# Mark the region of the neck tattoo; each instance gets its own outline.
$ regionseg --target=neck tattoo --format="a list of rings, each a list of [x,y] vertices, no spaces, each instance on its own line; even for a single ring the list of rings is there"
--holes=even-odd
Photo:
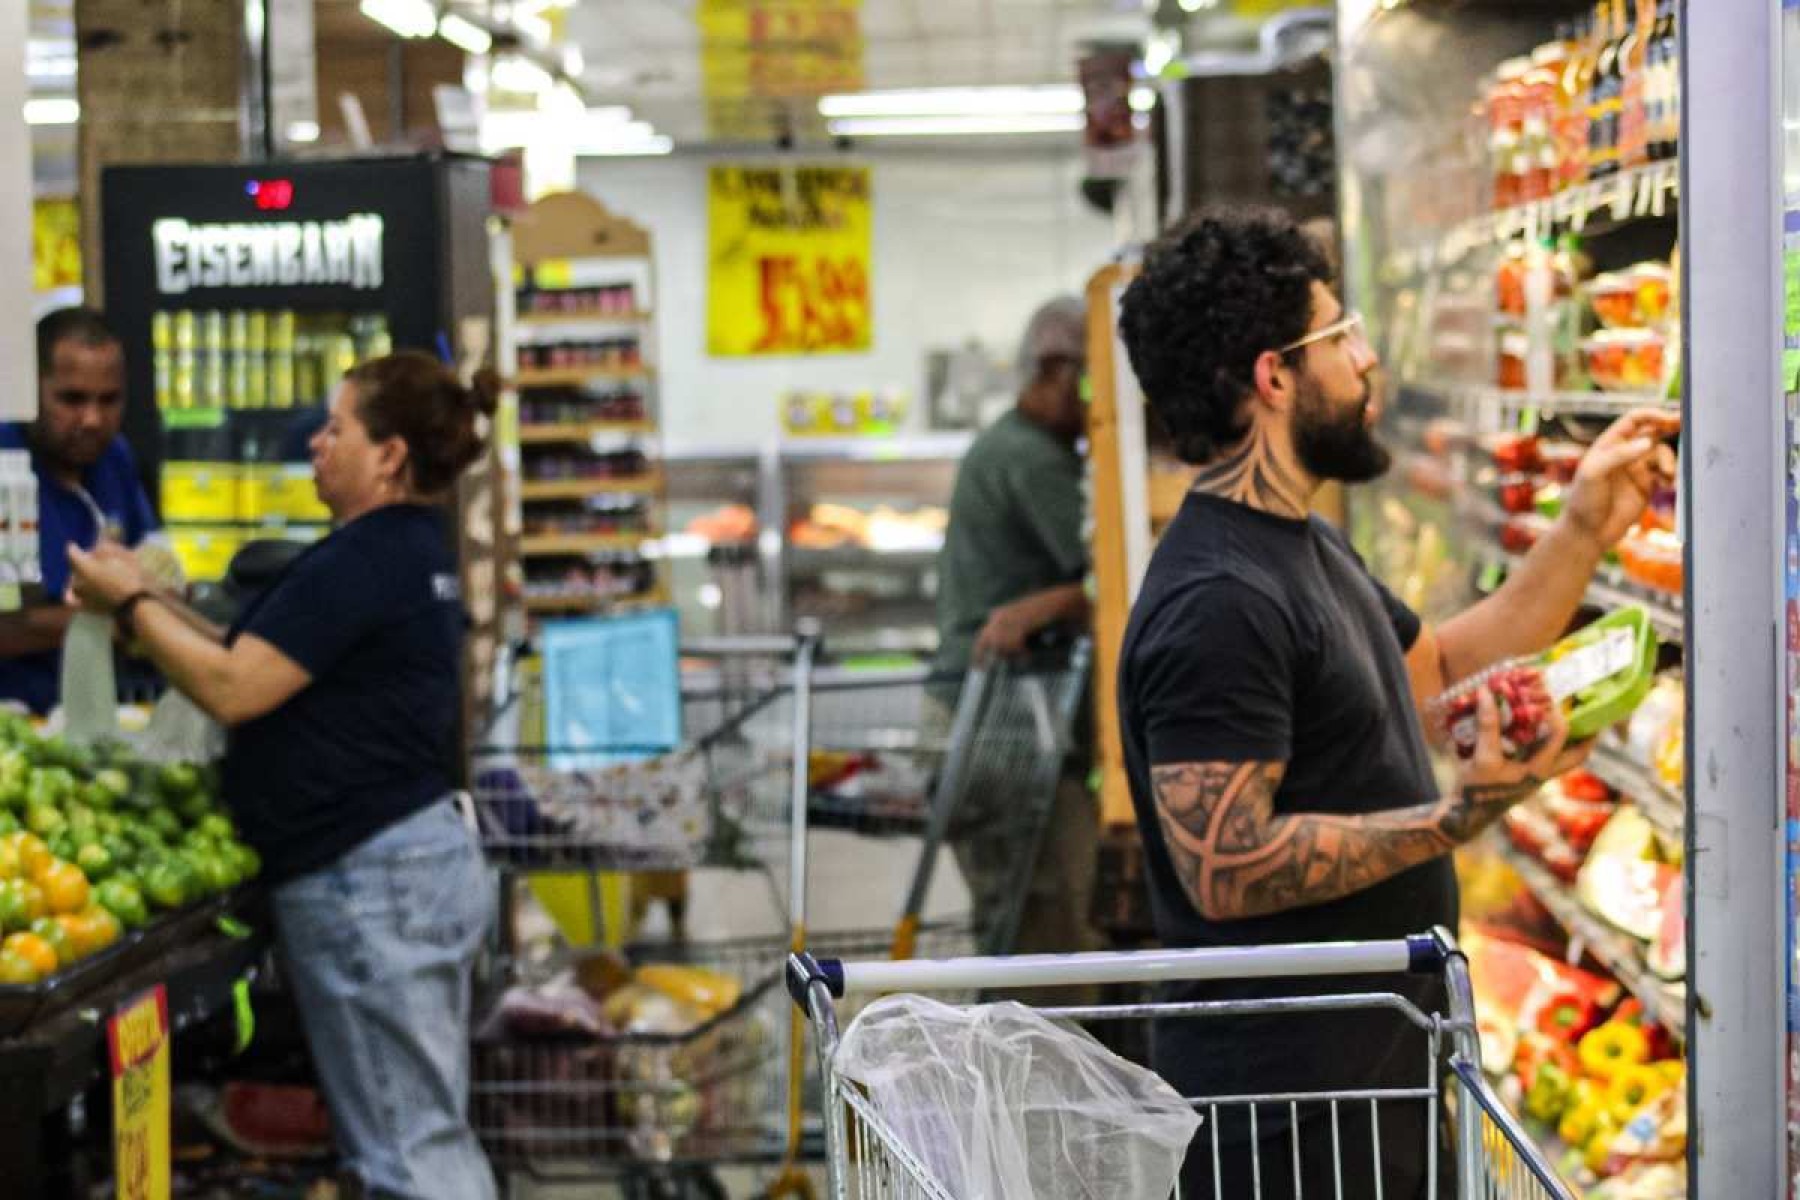
[[[1284,517],[1303,519],[1308,512],[1305,487],[1279,459],[1266,432],[1254,429],[1241,443],[1222,458],[1202,468],[1195,477],[1193,490],[1231,500]]]

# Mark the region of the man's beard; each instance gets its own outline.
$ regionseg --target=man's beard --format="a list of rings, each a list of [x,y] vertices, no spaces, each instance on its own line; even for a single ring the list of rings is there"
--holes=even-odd
[[[1383,475],[1391,464],[1391,452],[1377,439],[1364,420],[1370,394],[1365,380],[1363,398],[1355,407],[1336,411],[1315,382],[1302,376],[1292,429],[1295,452],[1301,466],[1317,478],[1351,484],[1370,481]]]

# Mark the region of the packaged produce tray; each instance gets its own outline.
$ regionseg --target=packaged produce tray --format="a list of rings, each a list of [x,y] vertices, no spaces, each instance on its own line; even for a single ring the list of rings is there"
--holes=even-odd
[[[244,885],[164,915],[143,928],[126,933],[112,945],[33,985],[0,985],[0,1039],[15,1036],[39,1019],[67,1008],[121,974],[189,944],[213,924],[246,903],[255,885]]]

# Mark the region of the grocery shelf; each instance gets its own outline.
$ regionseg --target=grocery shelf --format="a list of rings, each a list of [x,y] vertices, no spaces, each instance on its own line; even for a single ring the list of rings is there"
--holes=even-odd
[[[1684,844],[1685,804],[1682,794],[1670,788],[1652,773],[1627,756],[1614,737],[1607,735],[1600,739],[1587,765],[1587,770],[1633,801],[1663,839],[1677,849]]]
[[[616,611],[625,606],[648,606],[668,603],[668,594],[665,588],[659,586],[648,591],[621,595],[583,594],[541,595],[526,595],[523,601],[529,612],[548,614],[565,614]]]
[[[1631,579],[1618,567],[1602,563],[1587,589],[1586,598],[1590,605],[1608,610],[1631,606],[1642,606],[1659,636],[1666,643],[1681,645],[1685,636],[1684,602],[1680,595],[1645,585]],[[1471,533],[1485,543],[1488,560],[1510,571],[1522,561],[1522,556],[1510,553],[1495,542],[1491,529],[1475,529]]]
[[[615,494],[654,494],[662,489],[662,476],[660,472],[654,471],[635,476],[529,480],[521,481],[520,496],[523,501],[578,499],[596,495]]]
[[[1675,215],[1679,181],[1679,163],[1668,160],[1628,170],[1610,178],[1573,187],[1548,198],[1508,207],[1467,219],[1440,235],[1395,252],[1386,263],[1390,273],[1405,275],[1462,259],[1473,250],[1521,238],[1536,239],[1559,230],[1592,235],[1604,226]]]
[[[516,317],[516,325],[526,329],[602,325],[643,324],[655,319],[650,310],[633,310],[619,313],[533,313],[521,314]]]
[[[959,459],[967,452],[974,435],[967,432],[851,436],[811,436],[791,435],[780,440],[775,451],[782,460],[796,463],[821,460],[830,461],[884,462]],[[755,448],[749,448],[752,457],[756,452]]]
[[[609,421],[521,424],[519,431],[520,444],[538,444],[572,442],[584,442],[598,435],[616,434],[621,435],[646,434],[654,432],[654,424],[647,419],[627,421]]]
[[[647,532],[612,533],[585,532],[526,534],[521,540],[521,554],[526,557],[552,557],[610,551],[639,551],[655,536]]]
[[[1571,892],[1542,864],[1511,845],[1503,845],[1502,853],[1533,894],[1570,937],[1608,969],[1621,984],[1643,1004],[1646,1014],[1679,1037],[1685,1037],[1686,991],[1683,985],[1663,980],[1648,969],[1641,943],[1588,912]]]
[[[609,368],[590,366],[569,367],[520,369],[515,381],[519,388],[538,388],[578,386],[592,382],[622,382],[647,380],[653,373],[648,367],[626,368]]]
[[[1644,585],[1628,577],[1617,566],[1601,565],[1588,589],[1588,599],[1599,607],[1614,608],[1636,605],[1644,608],[1659,636],[1666,642],[1681,644],[1685,636],[1684,604],[1681,595]]]
[[[881,548],[851,545],[835,547],[812,547],[790,546],[788,553],[789,569],[795,573],[823,570],[864,569],[887,569],[913,571],[935,567],[940,551],[935,547]]]
[[[1402,381],[1401,388],[1430,394],[1496,419],[1507,415],[1535,411],[1541,416],[1558,415],[1612,417],[1643,407],[1679,412],[1680,402],[1657,392],[1603,391],[1562,391],[1536,392],[1429,378]]]

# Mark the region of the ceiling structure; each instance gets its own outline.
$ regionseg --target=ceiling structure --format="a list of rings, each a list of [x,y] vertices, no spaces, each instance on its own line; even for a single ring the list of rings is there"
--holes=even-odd
[[[1297,0],[380,0],[466,15],[501,33],[494,55],[520,43],[503,32],[528,23],[551,34],[549,43],[528,44],[537,62],[562,67],[581,95],[566,94],[561,117],[580,105],[615,113],[621,106],[677,149],[821,142],[831,137],[818,107],[823,95],[876,89],[1072,85],[1082,52],[1095,45],[1153,46],[1159,36],[1190,54],[1253,44],[1262,17]],[[30,0],[33,21],[30,56],[34,96],[74,97],[74,0]],[[394,35],[364,14],[365,0],[313,0],[319,39],[389,39]],[[39,140],[59,152],[74,130],[54,125],[39,129]],[[959,143],[986,144],[986,135],[931,139],[933,149]],[[491,107],[518,106],[519,98],[494,94]],[[336,103],[321,92],[320,106]]]
[[[581,52],[584,68],[579,81],[592,104],[624,104],[680,144],[817,133],[817,99],[828,91],[1072,83],[1081,46],[1096,42],[1141,43],[1151,24],[1142,0],[871,0],[786,6],[814,11],[782,29],[780,0],[769,3],[763,30],[705,18],[700,9],[726,7],[673,0],[611,0],[577,5],[566,14],[566,36]],[[833,66],[851,67],[847,73],[832,73]]]

